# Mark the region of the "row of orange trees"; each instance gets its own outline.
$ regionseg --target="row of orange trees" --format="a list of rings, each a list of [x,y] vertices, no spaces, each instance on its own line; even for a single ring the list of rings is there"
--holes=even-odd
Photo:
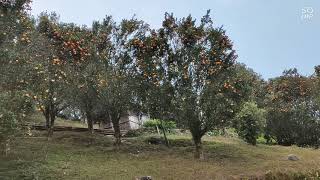
[[[313,110],[304,113],[318,113],[316,103],[311,97],[318,97],[315,89],[319,78],[315,75],[311,77],[303,77],[293,70],[278,78],[265,82],[255,73],[244,66],[235,62],[237,56],[233,48],[232,43],[223,28],[214,26],[209,12],[198,21],[190,16],[180,19],[176,18],[171,14],[166,14],[160,28],[154,30],[146,23],[135,18],[124,20],[117,24],[109,15],[101,21],[93,22],[92,27],[80,26],[70,23],[62,23],[55,13],[49,14],[43,13],[36,19],[30,17],[27,13],[29,1],[21,0],[1,2],[1,23],[7,23],[1,26],[0,42],[2,75],[1,90],[5,92],[22,92],[27,102],[32,101],[39,111],[43,113],[48,130],[48,135],[54,133],[52,129],[57,115],[66,108],[78,109],[86,118],[88,122],[88,129],[93,133],[93,123],[99,119],[107,119],[112,122],[115,132],[116,145],[120,145],[121,139],[119,122],[121,117],[129,111],[137,111],[147,113],[154,119],[174,119],[179,126],[190,130],[196,149],[196,157],[200,158],[202,154],[201,138],[209,131],[227,127],[234,127],[238,130],[240,135],[254,144],[261,128],[268,139],[275,139],[282,144],[287,144],[277,132],[283,127],[278,124],[285,121],[277,116],[290,117],[285,115],[289,108],[296,108],[296,102],[309,102],[305,105]],[[262,123],[261,127],[255,127],[256,119],[251,114],[250,106],[256,109],[264,108],[267,113],[267,123]],[[243,103],[249,101],[254,103],[244,108]],[[240,111],[249,108],[245,113]],[[289,143],[297,143],[297,139]],[[236,117],[243,119],[238,122]],[[249,116],[252,120],[248,121]]]
[[[119,121],[121,116],[131,110],[136,110],[149,113],[152,118],[163,119],[174,118],[191,131],[196,147],[198,157],[201,153],[201,137],[207,132],[226,123],[231,116],[242,93],[237,87],[237,82],[233,82],[230,75],[236,56],[231,40],[227,37],[223,29],[214,27],[208,12],[198,23],[190,16],[182,19],[177,19],[172,15],[166,14],[162,27],[158,29],[151,29],[148,24],[134,18],[116,23],[108,15],[102,22],[94,22],[91,28],[59,22],[57,15],[43,13],[36,20],[24,13],[20,16],[13,13],[11,21],[15,24],[24,25],[20,32],[15,32],[10,36],[5,36],[6,41],[2,47],[13,46],[10,50],[16,56],[1,60],[12,73],[6,76],[8,80],[13,82],[10,89],[8,83],[3,86],[8,90],[20,88],[24,95],[32,100],[45,117],[50,136],[56,117],[59,112],[68,107],[78,108],[88,120],[88,127],[91,132],[98,113],[112,121],[115,132],[116,144],[121,144]],[[9,20],[10,15],[14,12],[25,12],[28,1],[6,1],[2,7],[2,17]],[[1,34],[9,32],[6,28]],[[14,8],[20,6],[20,11]]]

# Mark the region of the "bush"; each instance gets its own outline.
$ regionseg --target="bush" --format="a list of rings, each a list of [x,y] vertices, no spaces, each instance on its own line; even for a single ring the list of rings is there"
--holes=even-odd
[[[12,112],[8,111],[0,110],[0,142],[4,143],[6,139],[7,139],[14,134],[14,133],[18,128],[17,124],[18,125],[16,116]]]
[[[147,128],[151,128],[156,130],[157,128],[158,127],[161,131],[163,127],[166,131],[172,132],[170,131],[173,131],[171,130],[176,128],[176,123],[173,121],[163,121],[163,126],[162,128],[161,121],[157,119],[152,119],[147,121],[142,125]]]
[[[237,125],[237,131],[240,137],[244,139],[247,142],[253,145],[256,145],[257,141],[257,139],[262,132],[263,128],[265,124],[265,110],[258,108],[256,104],[253,102],[246,102],[243,106],[243,107],[240,111],[236,116]]]
[[[32,106],[31,102],[26,99],[21,93],[12,93],[2,92],[4,93],[0,93],[0,144],[5,147],[0,149],[8,149],[9,143],[15,135],[21,129],[23,121],[24,120],[26,119],[28,112],[29,114],[32,110]]]

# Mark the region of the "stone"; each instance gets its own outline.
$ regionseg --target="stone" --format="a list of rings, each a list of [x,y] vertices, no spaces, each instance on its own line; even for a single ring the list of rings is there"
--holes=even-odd
[[[288,155],[288,160],[293,161],[298,161],[299,159],[296,155],[292,154]]]
[[[152,177],[150,176],[142,176],[144,177],[139,177],[135,179],[137,180],[152,180]]]

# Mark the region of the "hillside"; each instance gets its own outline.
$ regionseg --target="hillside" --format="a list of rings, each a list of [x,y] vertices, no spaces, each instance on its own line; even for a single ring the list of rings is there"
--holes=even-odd
[[[250,178],[257,177],[265,177],[265,174],[275,174],[280,173],[289,174],[293,172],[309,173],[312,170],[320,168],[320,150],[306,148],[277,146],[278,145],[271,146],[260,144],[256,146],[251,146],[236,138],[216,137],[205,137],[204,144],[205,156],[205,160],[195,160],[193,157],[193,147],[189,136],[185,135],[170,135],[171,148],[167,148],[163,145],[153,145],[146,143],[147,136],[130,138],[125,138],[119,152],[114,149],[111,137],[82,133],[60,132],[54,134],[53,138],[48,141],[44,134],[37,132],[33,132],[33,137],[17,138],[8,157],[0,156],[0,179],[126,179],[133,179],[140,176],[151,176],[155,179],[170,179],[174,180],[199,179],[238,179],[242,177]],[[298,161],[290,161],[286,159],[288,154],[296,154],[301,159]],[[280,180],[286,176],[281,176]]]

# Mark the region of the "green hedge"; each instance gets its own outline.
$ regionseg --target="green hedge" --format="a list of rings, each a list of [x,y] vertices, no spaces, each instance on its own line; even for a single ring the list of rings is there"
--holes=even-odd
[[[156,129],[158,127],[161,131],[163,127],[166,131],[171,131],[171,130],[176,128],[176,123],[173,121],[169,121],[163,120],[163,126],[162,128],[161,121],[158,119],[152,119],[147,121],[142,125],[146,128],[152,128]]]

